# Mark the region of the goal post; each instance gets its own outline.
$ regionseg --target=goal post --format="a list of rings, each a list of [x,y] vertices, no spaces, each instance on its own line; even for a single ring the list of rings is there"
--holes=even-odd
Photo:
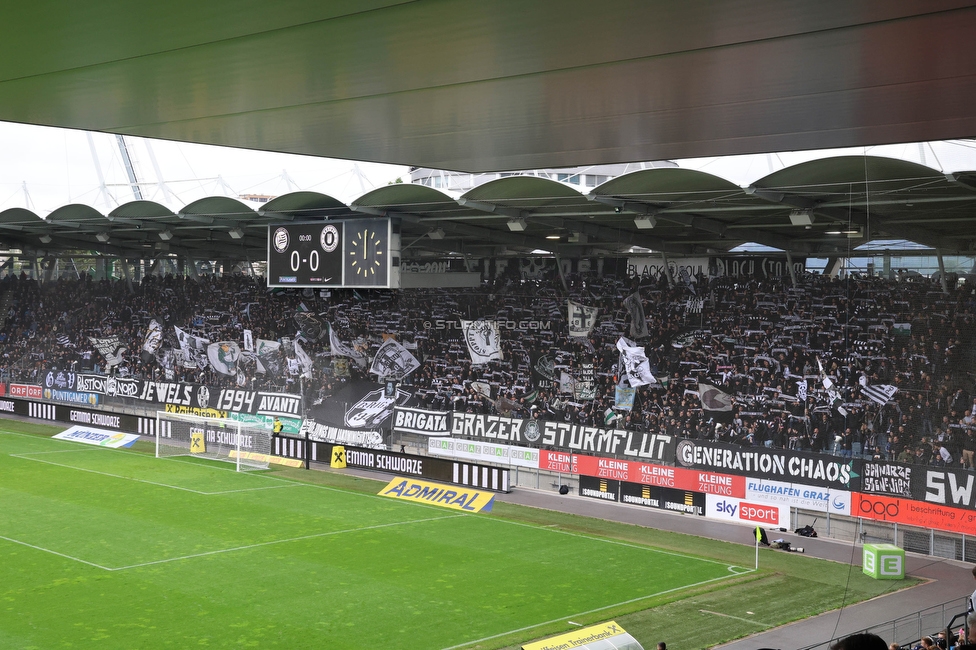
[[[156,418],[156,458],[180,456],[199,457],[235,463],[236,471],[249,471],[269,468],[272,433],[265,429],[233,420],[157,411]]]

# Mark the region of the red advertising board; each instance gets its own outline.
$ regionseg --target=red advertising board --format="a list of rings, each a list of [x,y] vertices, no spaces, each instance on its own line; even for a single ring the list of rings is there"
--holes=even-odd
[[[720,474],[690,469],[659,465],[609,458],[550,451],[540,450],[539,468],[546,470],[672,488],[701,493],[708,493],[739,498],[745,498],[745,477]]]
[[[869,494],[853,493],[852,516],[879,521],[892,522],[926,528],[970,535],[976,535],[976,511],[966,510],[902,498],[896,498]]]
[[[5,396],[6,396],[6,384],[4,383],[0,383],[0,397]]]
[[[34,399],[42,399],[42,387],[38,385],[10,384],[9,387],[9,395],[12,397],[16,397]]]

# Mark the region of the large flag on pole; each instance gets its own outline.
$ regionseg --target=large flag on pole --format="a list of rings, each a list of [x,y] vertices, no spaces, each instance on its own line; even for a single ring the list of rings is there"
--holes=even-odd
[[[366,368],[367,362],[366,356],[361,352],[352,346],[342,342],[339,338],[331,324],[328,325],[330,340],[331,352],[333,356],[343,356],[351,359],[362,368]]]
[[[237,376],[237,363],[241,357],[241,353],[239,345],[235,342],[231,341],[223,341],[210,344],[207,349],[207,356],[211,366],[218,373],[230,376]]]
[[[859,379],[862,395],[881,406],[887,404],[898,390],[896,386],[892,385],[880,384],[869,385],[866,377],[863,374]]]
[[[590,333],[597,322],[598,308],[594,307],[590,307],[568,300],[568,315],[569,335],[572,337],[587,337]]]
[[[640,298],[639,289],[626,298],[623,304],[628,311],[631,317],[630,333],[633,338],[645,338],[649,336],[643,305]]]
[[[714,386],[706,383],[699,382],[699,395],[705,415],[713,418],[717,421],[726,422],[731,422],[733,407],[731,397]]]
[[[472,364],[478,365],[495,360],[503,360],[498,324],[494,321],[480,319],[475,321],[461,320],[464,339],[471,357]]]
[[[372,362],[369,372],[377,375],[379,379],[391,379],[400,380],[407,376],[420,367],[420,363],[412,353],[392,338],[388,338],[379,348]]]
[[[124,360],[123,355],[126,348],[120,341],[117,335],[101,338],[89,337],[89,339],[98,352],[105,358],[107,367],[113,367],[119,364]]]
[[[620,353],[619,366],[621,374],[625,376],[630,386],[634,388],[645,385],[658,383],[651,372],[648,359],[643,347],[624,337],[619,337],[616,346]]]

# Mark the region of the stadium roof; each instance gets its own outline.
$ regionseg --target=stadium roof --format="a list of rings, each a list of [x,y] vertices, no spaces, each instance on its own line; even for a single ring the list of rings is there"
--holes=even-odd
[[[0,120],[313,155],[471,171],[527,169],[946,139],[976,135],[976,8],[969,2],[946,0],[877,2],[752,0],[734,3],[623,1],[604,6],[588,0],[491,0],[468,4],[374,0],[368,2],[238,1],[139,3],[106,0],[72,3],[43,1],[12,4],[4,14],[4,37],[0,42]]]
[[[549,251],[568,257],[627,253],[638,247],[680,255],[720,254],[746,243],[755,243],[807,256],[849,255],[856,246],[875,240],[907,239],[948,254],[976,252],[976,171],[942,172],[917,163],[872,156],[841,156],[800,163],[772,173],[744,188],[706,172],[677,168],[647,169],[617,177],[583,194],[571,185],[529,175],[505,177],[479,186],[458,197],[418,184],[391,184],[367,193],[347,205],[331,197],[306,190],[274,198],[257,211],[227,196],[202,198],[175,212],[152,201],[127,202],[105,215],[86,205],[64,205],[45,219],[21,207],[0,212],[0,242],[27,254],[79,250],[147,259],[165,252],[200,259],[264,260],[267,248],[267,224],[285,221],[388,216],[400,223],[404,259],[453,254],[479,257]]]

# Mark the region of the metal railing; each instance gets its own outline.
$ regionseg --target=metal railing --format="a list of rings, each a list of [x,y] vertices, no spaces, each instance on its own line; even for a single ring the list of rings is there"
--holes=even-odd
[[[964,620],[968,607],[968,597],[960,597],[893,620],[860,630],[850,634],[867,633],[876,634],[888,643],[897,643],[904,648],[912,648],[924,636],[935,636],[941,631],[946,631],[947,626],[954,625],[960,615]],[[828,650],[833,643],[851,634],[845,635],[812,645],[806,646],[798,650]]]

